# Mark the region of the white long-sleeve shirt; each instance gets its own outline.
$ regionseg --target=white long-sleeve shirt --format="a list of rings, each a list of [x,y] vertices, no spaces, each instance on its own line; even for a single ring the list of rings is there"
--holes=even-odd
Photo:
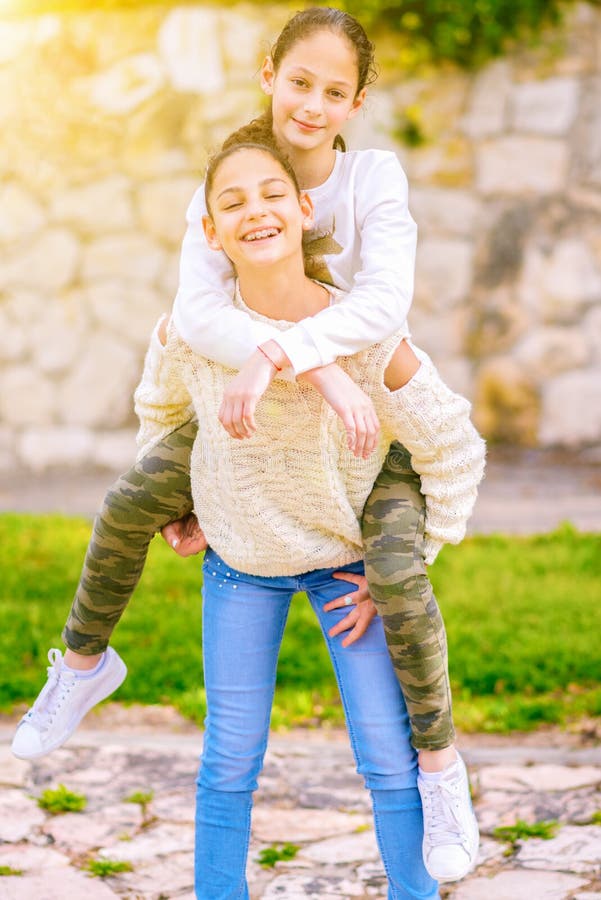
[[[416,348],[422,366],[402,389],[392,392],[384,386],[384,371],[397,344],[406,334],[401,332],[340,363],[357,384],[371,397],[382,426],[377,448],[367,459],[355,458],[348,449],[344,428],[335,413],[313,388],[299,381],[274,380],[255,411],[258,429],[250,439],[238,440],[229,437],[217,418],[224,390],[235,371],[193,353],[171,326],[164,349],[155,334],[148,351],[143,378],[136,392],[136,407],[141,423],[138,439],[140,455],[196,412],[200,428],[191,454],[191,482],[197,517],[210,545],[229,565],[251,574],[266,576],[292,575],[314,569],[346,565],[363,557],[360,516],[393,439],[400,440],[410,453],[414,470],[420,475],[426,503],[424,558],[431,563],[444,542],[458,543],[464,535],[484,469],[485,446],[469,419],[470,403],[450,390],[441,380],[429,358]],[[290,323],[272,323],[281,335],[290,330]],[[252,321],[271,325],[271,321],[252,311]],[[248,311],[238,293],[235,299],[236,309]],[[333,300],[341,300],[341,293],[333,291]]]
[[[387,150],[337,151],[334,169],[324,184],[307,191],[313,200],[316,218],[311,253],[318,257],[311,274],[347,292],[345,300],[301,321],[282,335],[270,322],[253,319],[233,304],[234,274],[228,257],[207,247],[201,221],[206,212],[203,186],[196,191],[187,213],[188,228],[183,242],[180,266],[180,284],[173,310],[173,320],[178,332],[196,353],[238,370],[261,342],[275,338],[290,360],[296,374],[361,351],[400,330],[405,331],[413,290],[417,228],[409,212],[407,179],[395,155]]]

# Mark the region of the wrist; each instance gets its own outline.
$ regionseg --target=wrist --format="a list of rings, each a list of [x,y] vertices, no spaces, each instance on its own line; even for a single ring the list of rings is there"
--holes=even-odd
[[[291,366],[291,362],[285,353],[276,341],[271,339],[258,346],[258,350],[268,359],[270,360],[277,371],[280,371]]]

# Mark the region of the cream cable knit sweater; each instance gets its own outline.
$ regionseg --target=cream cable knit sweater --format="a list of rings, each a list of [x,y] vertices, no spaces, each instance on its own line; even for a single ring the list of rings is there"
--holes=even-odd
[[[299,382],[276,379],[257,406],[257,433],[245,441],[230,438],[216,418],[224,389],[236,371],[194,354],[170,325],[166,347],[162,347],[155,331],[148,351],[142,380],[134,396],[141,425],[137,439],[141,457],[153,445],[196,413],[200,426],[191,457],[191,481],[196,514],[210,545],[230,566],[258,576],[281,576],[348,564],[363,557],[359,518],[392,441],[399,440],[410,452],[414,469],[420,475],[426,502],[425,562],[432,563],[444,542],[457,543],[463,538],[484,469],[485,445],[469,420],[470,404],[443,384],[430,359],[414,346],[422,364],[413,378],[399,390],[391,393],[383,383],[385,368],[403,333],[356,355],[338,362],[372,399],[382,427],[378,449],[366,460],[356,458],[347,450],[345,434],[339,418],[311,386]],[[291,323],[275,322],[278,328],[289,328]],[[235,304],[246,309],[239,295]]]

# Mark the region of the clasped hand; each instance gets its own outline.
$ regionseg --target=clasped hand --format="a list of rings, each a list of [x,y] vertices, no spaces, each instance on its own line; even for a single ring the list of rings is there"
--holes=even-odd
[[[345,428],[349,450],[357,457],[367,458],[376,447],[380,428],[378,419],[371,400],[363,390],[337,364],[333,363],[302,374],[298,378],[314,386],[340,418]],[[237,439],[250,438],[257,429],[255,414],[257,404],[277,374],[275,365],[265,356],[258,349],[228,385],[224,393],[219,413],[219,420],[230,436]]]

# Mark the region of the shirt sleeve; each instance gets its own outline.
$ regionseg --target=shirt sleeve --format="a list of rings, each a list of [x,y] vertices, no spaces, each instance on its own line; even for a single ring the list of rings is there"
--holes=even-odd
[[[180,260],[180,280],[172,314],[173,322],[179,334],[194,352],[228,367],[240,369],[258,345],[272,338],[277,340],[282,332],[263,321],[253,320],[247,313],[233,305],[234,289],[234,275],[231,263],[223,252],[212,250],[207,244],[201,220],[206,213],[203,186],[196,191],[187,212],[187,229],[183,242]]]
[[[469,401],[451,390],[442,380],[429,357],[413,346],[422,364],[415,375],[402,388],[391,392],[382,386],[382,419],[393,435],[410,452],[413,469],[420,477],[426,504],[425,541],[424,556],[426,563],[432,563],[444,543],[458,543],[462,540],[477,497],[477,487],[483,477],[485,461],[485,443],[471,422]]]
[[[394,153],[379,152],[376,158],[366,154],[355,172],[353,181],[355,229],[360,245],[360,269],[355,275],[352,288],[344,300],[299,323],[277,338],[297,373],[333,362],[338,356],[350,356],[386,339],[406,326],[406,320],[413,296],[417,227],[409,212],[407,179]]]

